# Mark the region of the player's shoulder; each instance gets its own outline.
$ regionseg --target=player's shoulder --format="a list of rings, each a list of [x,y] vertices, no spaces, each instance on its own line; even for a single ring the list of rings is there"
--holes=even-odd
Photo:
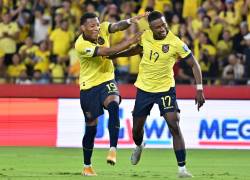
[[[105,21],[101,23],[100,26],[100,31],[103,32],[109,32],[109,30],[111,23],[107,21]]]
[[[147,37],[151,37],[153,35],[152,31],[150,30],[144,30],[142,35],[145,39]],[[151,35],[151,36],[150,36],[150,35]]]
[[[110,24],[110,22],[106,21],[105,21],[100,24],[100,28],[104,28],[109,26]]]
[[[79,36],[76,41],[75,44],[75,48],[76,50],[80,49],[81,50],[83,46],[87,46],[92,43],[88,42],[90,41],[84,40],[84,39],[82,35],[79,35]]]
[[[169,38],[173,41],[181,41],[180,38],[171,31],[169,30],[168,34]]]
[[[152,36],[153,38],[153,34],[151,30],[144,30],[141,36],[141,40],[143,41],[144,40],[149,40]]]
[[[82,38],[82,35],[79,35],[75,42],[75,46],[79,46],[77,45],[84,43],[83,41],[85,40]]]
[[[174,32],[169,31],[168,34],[169,32],[168,37],[168,41],[173,42],[171,44],[175,46],[181,46],[179,45],[183,46],[185,44],[178,36],[173,33]]]

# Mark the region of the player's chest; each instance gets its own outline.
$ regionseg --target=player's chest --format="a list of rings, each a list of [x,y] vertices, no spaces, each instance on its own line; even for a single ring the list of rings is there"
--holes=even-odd
[[[145,58],[146,59],[151,62],[154,63],[162,63],[171,62],[175,61],[176,55],[175,48],[173,44],[166,42],[155,42],[148,40],[143,43],[143,54]]]

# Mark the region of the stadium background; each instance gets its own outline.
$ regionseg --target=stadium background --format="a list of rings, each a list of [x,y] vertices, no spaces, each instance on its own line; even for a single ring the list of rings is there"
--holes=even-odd
[[[79,101],[78,77],[79,73],[79,64],[74,47],[74,41],[79,33],[79,19],[83,12],[95,12],[100,16],[100,20],[114,22],[134,16],[154,9],[163,12],[172,31],[188,44],[200,64],[204,78],[206,103],[198,113],[193,101],[195,94],[194,81],[191,70],[184,61],[176,63],[174,69],[177,86],[177,95],[182,112],[181,117],[181,125],[188,148],[217,149],[250,149],[250,115],[249,111],[250,99],[250,34],[250,0],[144,0],[140,1],[98,0],[94,1],[74,0],[69,1],[53,0],[0,0],[0,147],[0,161],[5,163],[0,163],[0,178],[14,178],[23,177],[23,179],[48,176],[54,179],[77,175],[78,170],[73,161],[69,163],[75,170],[62,169],[62,172],[53,172],[46,174],[38,170],[40,166],[29,162],[29,158],[39,159],[38,155],[26,157],[28,153],[48,154],[46,166],[56,168],[53,163],[54,155],[63,158],[65,154],[73,156],[78,152],[78,169],[81,165],[81,151],[68,149],[54,150],[58,153],[51,152],[51,147],[80,147],[82,135],[84,134],[84,119],[81,112]],[[218,170],[210,169],[211,173],[201,172],[194,164],[191,169],[199,178],[230,179],[250,179],[246,173],[249,165],[249,151],[233,151],[229,150],[219,151],[190,151],[190,158],[208,168],[216,161]],[[136,78],[140,61],[140,55],[127,58],[113,59],[116,70],[116,76],[123,99],[120,110],[122,127],[120,132],[119,147],[129,148],[134,147],[131,137],[131,112],[134,102],[136,88],[132,85]],[[172,142],[167,127],[155,106],[145,126],[145,137],[148,143],[147,147],[158,148],[172,148]],[[111,38],[112,46],[129,37],[136,32],[148,28],[146,20],[141,20],[137,25],[133,25],[126,31],[113,34]],[[96,143],[96,147],[108,148],[108,133],[105,128],[107,121],[107,113],[100,119]],[[119,171],[110,172],[99,160],[95,162],[109,173],[103,175],[115,177]],[[144,171],[148,165],[145,157],[142,172],[152,178],[160,178]],[[19,149],[15,146],[42,146],[50,148],[40,149],[36,148],[27,149],[23,148]],[[12,157],[23,160],[17,172],[10,169],[19,163]],[[152,151],[148,154],[156,157],[156,153],[163,156],[169,151]],[[96,156],[105,156],[102,150],[98,150]],[[125,173],[122,175],[132,174],[118,166]],[[129,157],[129,153],[125,149],[122,153]],[[232,157],[230,161],[222,156]],[[10,149],[2,146],[14,146]],[[123,160],[122,164],[127,161],[122,155]],[[35,172],[27,170],[37,168]],[[174,166],[174,159],[169,161]],[[234,164],[238,166],[237,173]],[[42,160],[36,163],[44,163],[41,156]],[[204,158],[199,154],[206,154]],[[199,161],[203,158],[204,164]],[[169,170],[175,171],[168,166]]]

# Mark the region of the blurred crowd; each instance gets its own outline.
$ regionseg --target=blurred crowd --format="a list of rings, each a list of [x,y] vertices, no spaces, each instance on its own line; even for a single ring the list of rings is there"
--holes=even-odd
[[[34,84],[59,83],[78,83],[79,69],[79,63],[74,46],[74,42],[79,33],[79,23],[81,15],[85,12],[91,12],[95,13],[100,17],[100,21],[116,22],[148,11],[157,10],[161,12],[165,15],[169,29],[178,36],[191,48],[201,67],[205,84],[250,84],[250,40],[250,0],[132,0],[39,0],[0,0],[0,83]],[[116,78],[119,83],[133,83],[136,78],[141,57],[140,55],[127,58],[118,58],[113,60],[116,70]],[[149,28],[146,19],[142,19],[138,23],[133,25],[125,31],[112,34],[110,39],[111,45],[115,45],[139,31]],[[176,82],[189,84],[194,82],[191,68],[189,68],[185,61],[178,61],[174,68]]]

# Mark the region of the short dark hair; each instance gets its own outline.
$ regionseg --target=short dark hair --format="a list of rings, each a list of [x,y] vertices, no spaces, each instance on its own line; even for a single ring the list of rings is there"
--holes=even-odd
[[[96,18],[98,16],[94,13],[86,13],[81,17],[80,22],[82,26],[87,20],[88,19],[92,18]]]
[[[209,15],[205,15],[202,19],[203,20],[206,18],[211,22],[212,19],[211,18]]]
[[[148,22],[151,22],[155,20],[163,17],[163,14],[158,11],[153,11],[149,14],[148,18]]]

